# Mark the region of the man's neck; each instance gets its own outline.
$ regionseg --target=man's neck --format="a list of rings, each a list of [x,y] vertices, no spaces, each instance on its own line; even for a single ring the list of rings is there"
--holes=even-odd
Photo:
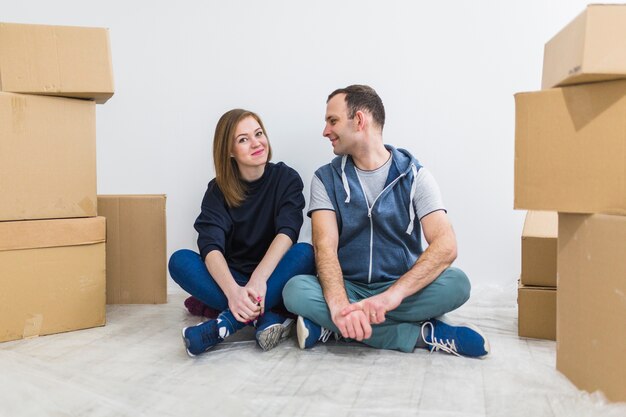
[[[365,146],[355,152],[351,155],[354,163],[359,169],[369,171],[379,168],[386,163],[392,153],[383,146],[382,139],[371,146]]]

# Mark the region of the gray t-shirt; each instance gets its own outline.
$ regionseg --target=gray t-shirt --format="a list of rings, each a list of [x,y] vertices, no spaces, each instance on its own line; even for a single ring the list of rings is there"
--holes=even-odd
[[[413,200],[413,204],[416,214],[419,219],[437,210],[446,210],[443,203],[438,185],[432,175],[426,168],[422,167],[418,172],[416,178],[416,191]],[[377,196],[381,193],[384,188],[391,164],[391,156],[386,163],[375,170],[370,171],[366,171],[356,168],[358,178],[365,192],[370,207]],[[334,210],[332,203],[321,180],[314,174],[310,189],[310,201],[308,215],[317,210]]]

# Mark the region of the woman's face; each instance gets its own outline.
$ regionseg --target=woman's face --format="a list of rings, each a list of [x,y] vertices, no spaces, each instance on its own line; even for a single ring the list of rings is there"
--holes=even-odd
[[[260,125],[255,118],[249,116],[239,122],[235,130],[234,142],[232,148],[231,154],[239,166],[240,170],[248,168],[256,167],[265,165],[267,162],[269,146],[267,138]]]

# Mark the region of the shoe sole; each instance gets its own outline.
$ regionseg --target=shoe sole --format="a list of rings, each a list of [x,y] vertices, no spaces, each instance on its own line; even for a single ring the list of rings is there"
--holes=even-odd
[[[186,327],[182,329],[182,335],[183,343],[184,343],[187,354],[191,357],[195,357],[197,355],[192,354],[189,350],[190,341],[186,338],[185,333],[185,331],[190,327]]]
[[[306,341],[309,336],[309,331],[304,322],[304,318],[302,316],[298,316],[296,329],[298,342],[300,350],[301,349],[306,349],[305,345]]]
[[[490,344],[488,340],[482,330],[476,326],[472,324],[466,323],[462,323],[458,324],[452,321],[446,320],[440,318],[436,319],[450,326],[457,327],[466,327],[474,331],[480,335],[484,339],[484,343],[483,347],[486,353],[480,356],[475,356],[476,358],[480,358],[484,357],[490,353]],[[465,355],[461,356],[469,357]]]
[[[490,353],[490,345],[488,340],[482,330],[480,329],[476,326],[472,324],[465,324],[464,326],[469,328],[476,332],[477,333],[482,337],[484,341],[484,345],[483,346],[486,353],[484,355],[478,356],[478,358],[482,358]]]
[[[287,339],[290,335],[294,324],[293,320],[287,319],[289,322],[285,325],[280,323],[270,326],[265,329],[261,331],[256,335],[257,341],[259,345],[263,351],[268,351],[274,348],[283,341]]]

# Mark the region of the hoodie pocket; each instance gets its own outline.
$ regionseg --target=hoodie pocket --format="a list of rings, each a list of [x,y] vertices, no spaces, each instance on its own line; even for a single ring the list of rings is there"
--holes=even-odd
[[[345,279],[352,281],[367,282],[369,269],[369,246],[360,244],[351,244],[338,248],[338,257],[343,274]]]
[[[385,246],[381,245],[374,245],[373,255],[372,282],[381,281],[393,280],[397,279],[409,270],[410,266],[404,250],[401,248],[389,245]]]

